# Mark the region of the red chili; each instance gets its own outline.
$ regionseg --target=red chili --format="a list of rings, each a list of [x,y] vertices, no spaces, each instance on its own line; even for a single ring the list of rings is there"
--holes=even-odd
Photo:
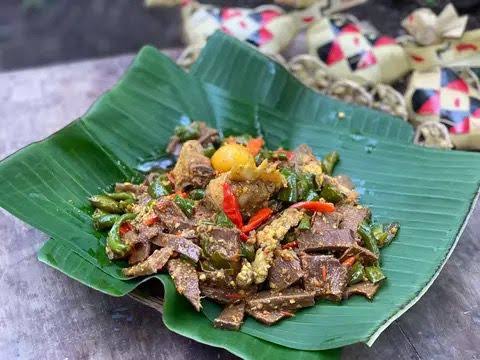
[[[223,202],[223,211],[232,222],[235,225],[240,229],[243,227],[243,221],[242,216],[240,211],[240,207],[231,187],[230,184],[225,182],[223,185],[223,193],[224,197]]]
[[[282,312],[281,310],[282,315],[289,317],[291,317],[295,316],[295,314],[289,311],[282,310]]]
[[[293,208],[311,210],[309,211],[320,212],[329,213],[335,211],[335,207],[332,203],[320,201],[307,201],[305,202],[300,202],[295,204],[291,206]]]
[[[246,145],[247,148],[250,153],[254,156],[256,156],[260,151],[264,145],[264,141],[262,137],[257,137],[259,138],[253,138],[248,141]]]
[[[347,258],[341,263],[344,265],[348,267],[349,267],[353,266],[354,262],[355,264],[356,258],[355,256],[352,256]]]
[[[282,149],[278,149],[280,150],[275,151],[275,154],[284,154],[290,162],[295,156],[295,154],[294,152]]]
[[[248,235],[243,232],[240,232],[240,239],[245,242],[249,239]]]
[[[119,230],[120,235],[122,236],[126,233],[132,230],[133,229],[132,225],[128,222],[125,222],[121,224]]]
[[[297,248],[298,246],[298,242],[296,241],[291,241],[293,242],[289,242],[283,245],[282,244],[282,249],[290,249]]]
[[[145,219],[143,222],[144,225],[149,226],[150,226],[158,222],[159,221],[159,217],[156,215],[154,215],[150,217]]]
[[[322,265],[322,279],[324,283],[327,279],[327,270],[326,265]]]
[[[251,231],[257,228],[271,217],[273,210],[269,208],[262,208],[251,217],[249,221],[246,225],[242,227],[242,232],[247,233],[247,234]]]

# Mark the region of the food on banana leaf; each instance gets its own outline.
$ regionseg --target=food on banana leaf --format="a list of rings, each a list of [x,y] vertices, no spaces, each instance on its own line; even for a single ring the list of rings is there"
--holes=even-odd
[[[224,310],[214,322],[215,327],[238,331],[247,315],[267,325],[292,317],[302,308],[314,306],[316,300],[323,299],[339,302],[355,294],[371,299],[386,280],[381,268],[380,249],[390,244],[399,230],[399,223],[384,224],[372,223],[370,210],[360,204],[352,182],[347,176],[333,174],[341,156],[334,151],[318,159],[307,145],[303,144],[292,150],[266,148],[263,138],[244,135],[221,138],[218,131],[199,121],[176,128],[167,150],[175,160],[169,168],[155,167],[140,184],[116,183],[113,191],[91,196],[90,201],[94,209],[92,223],[96,230],[107,232],[106,254],[112,261],[126,260],[130,266],[123,268],[124,277],[130,278],[164,272],[170,274],[178,292],[187,298],[198,312],[202,307],[202,299],[207,298],[224,306]]]

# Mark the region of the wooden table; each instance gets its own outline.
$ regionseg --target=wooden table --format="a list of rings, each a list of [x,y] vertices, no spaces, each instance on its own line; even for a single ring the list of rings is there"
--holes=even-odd
[[[0,359],[137,359],[148,358],[171,359],[235,359],[228,352],[197,343],[168,331],[162,323],[161,314],[127,297],[113,298],[90,289],[37,261],[35,253],[48,237],[18,220],[2,210],[0,221],[1,246],[0,253]],[[362,344],[346,347],[343,352],[343,359],[480,359],[480,228],[480,206],[477,206],[453,255],[430,290],[416,305],[385,331],[371,349]],[[86,111],[97,97],[112,86],[130,63],[132,55],[116,57],[0,74],[0,159],[5,157],[23,146],[46,137]]]

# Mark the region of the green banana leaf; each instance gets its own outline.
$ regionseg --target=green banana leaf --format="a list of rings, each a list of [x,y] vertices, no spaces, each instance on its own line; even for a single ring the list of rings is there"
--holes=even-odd
[[[334,148],[340,152],[342,159],[337,171],[351,176],[358,187],[362,202],[371,207],[378,221],[400,221],[402,228],[396,241],[383,252],[383,264],[388,280],[373,302],[354,297],[340,305],[324,302],[298,313],[297,317],[268,328],[249,319],[238,334],[212,328],[210,321],[219,310],[215,305],[205,301],[204,314],[197,313],[174,291],[172,282],[167,275],[154,276],[165,286],[164,322],[171,330],[202,342],[224,348],[242,357],[256,359],[264,357],[319,359],[337,358],[340,350],[322,351],[361,341],[371,344],[388,325],[416,302],[432,283],[453,250],[477,194],[480,159],[477,154],[431,150],[410,145],[412,129],[399,119],[368,109],[345,104],[313,93],[305,88],[274,63],[238,41],[216,34],[210,40],[192,74],[186,74],[166,57],[149,47],[144,48],[117,86],[99,99],[87,114],[45,140],[26,147],[0,163],[0,205],[14,215],[52,236],[40,251],[38,258],[90,287],[115,296],[125,295],[147,279],[126,280],[121,273],[122,262],[109,262],[104,253],[105,235],[92,230],[87,197],[110,187],[113,182],[138,179],[139,175],[135,168],[142,161],[161,156],[175,125],[189,119],[202,119],[226,134],[246,132],[263,135],[269,147],[283,146],[292,148],[301,143],[310,144],[318,157]],[[238,74],[226,68],[233,55],[241,70]],[[255,80],[244,71],[251,65],[257,70]],[[227,55],[212,57],[216,48],[224,48]],[[338,119],[338,111],[346,113],[345,122]],[[227,70],[230,81],[222,79]],[[277,96],[269,95],[278,88]]]

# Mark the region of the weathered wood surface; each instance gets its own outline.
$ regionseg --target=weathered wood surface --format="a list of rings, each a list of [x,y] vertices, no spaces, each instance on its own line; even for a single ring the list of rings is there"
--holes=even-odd
[[[7,359],[67,359],[135,359],[148,358],[171,359],[235,359],[228,352],[199,344],[171,332],[165,328],[158,312],[129,298],[112,298],[88,288],[37,261],[35,253],[47,237],[3,211],[0,216],[0,232],[2,236],[0,251],[0,359]],[[435,283],[420,301],[381,335],[371,349],[362,344],[346,347],[343,353],[343,359],[480,359],[480,263],[477,259],[480,253],[480,208],[478,205],[454,253]],[[127,55],[113,58],[0,74],[0,159],[30,143],[44,138],[84,113],[97,97],[113,85],[131,61],[132,56]]]

